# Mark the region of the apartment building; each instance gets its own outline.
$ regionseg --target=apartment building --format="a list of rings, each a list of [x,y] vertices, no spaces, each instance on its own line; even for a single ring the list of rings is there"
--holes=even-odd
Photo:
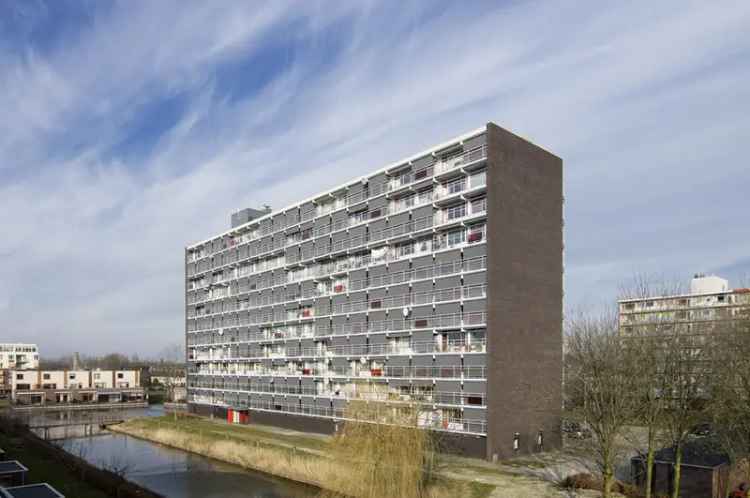
[[[245,210],[232,216],[232,229],[186,248],[186,346],[188,366],[188,401],[191,412],[222,417],[240,410],[252,421],[332,434],[346,416],[349,402],[366,398],[391,411],[406,403],[419,405],[421,426],[440,432],[447,450],[493,459],[560,446],[562,322],[562,160],[500,127],[490,124],[280,210]]]
[[[99,403],[142,402],[146,399],[144,390],[140,385],[140,370],[11,370],[9,372],[11,396],[14,403],[20,405],[40,405],[78,403]]]
[[[691,281],[689,292],[672,295],[618,300],[620,333],[626,335],[648,332],[658,326],[678,326],[687,332],[700,334],[716,330],[726,329],[726,325],[742,318],[750,320],[750,289],[746,288],[731,289],[727,280],[719,277],[696,274]]]
[[[37,345],[33,344],[9,343],[0,343],[0,370],[9,369],[35,369],[39,368],[39,354]]]

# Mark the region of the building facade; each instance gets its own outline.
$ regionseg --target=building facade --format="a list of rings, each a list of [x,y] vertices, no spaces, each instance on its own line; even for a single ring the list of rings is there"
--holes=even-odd
[[[420,406],[420,425],[440,432],[447,450],[494,459],[560,446],[562,347],[562,160],[502,128],[491,124],[281,210],[242,212],[247,220],[222,234],[186,248],[186,346],[188,366],[188,401],[191,412],[224,417],[228,410],[248,410],[250,420],[312,431],[332,432],[347,415],[347,404],[356,399],[372,400],[388,411],[406,403]]]
[[[727,280],[714,276],[697,275],[691,281],[689,292],[665,296],[657,296],[622,300],[618,301],[620,333],[625,335],[645,333],[659,326],[677,326],[689,333],[705,333],[715,330],[725,329],[727,324],[743,318],[750,319],[750,289],[745,288],[731,289]]]
[[[12,400],[16,405],[41,405],[79,403],[99,403],[144,402],[146,398],[145,391],[140,385],[140,371],[136,370],[11,370],[8,374]]]
[[[16,369],[20,370],[27,369],[35,369],[39,368],[39,354],[37,345],[33,344],[9,343],[0,343],[0,370],[7,369]]]

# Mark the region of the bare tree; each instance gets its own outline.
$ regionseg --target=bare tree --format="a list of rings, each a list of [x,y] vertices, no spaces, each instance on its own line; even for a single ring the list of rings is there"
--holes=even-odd
[[[634,384],[632,393],[635,405],[635,422],[647,430],[645,455],[642,450],[640,441],[636,441],[636,449],[643,457],[645,468],[645,478],[644,485],[646,498],[652,497],[654,461],[655,453],[663,434],[666,404],[664,395],[666,378],[663,374],[666,350],[662,336],[674,327],[674,319],[670,314],[652,313],[645,322],[640,323],[633,333],[624,337],[624,345],[632,353],[628,356],[633,360]],[[685,289],[679,280],[656,275],[635,274],[629,282],[621,285],[619,292],[619,300],[636,299],[641,300],[661,296],[672,296],[684,293]]]
[[[636,430],[633,441],[636,451],[643,457],[645,477],[644,484],[646,498],[651,498],[653,485],[655,452],[659,443],[663,440],[664,424],[664,416],[666,408],[666,401],[663,395],[665,388],[665,378],[661,373],[664,362],[664,350],[660,345],[659,339],[646,334],[623,338],[623,344],[629,351],[633,367],[633,387],[630,393],[633,397],[634,417],[634,423],[646,430],[646,447],[644,452],[642,448],[642,438]]]
[[[714,335],[695,333],[675,327],[670,331],[665,331],[662,335],[662,346],[665,350],[662,374],[664,378],[666,407],[663,418],[666,430],[673,446],[675,459],[672,489],[672,498],[678,498],[680,493],[681,465],[683,448],[693,428],[706,420],[707,414],[706,410],[709,404],[708,389],[712,367],[710,359],[711,343]]]
[[[622,347],[617,319],[613,314],[594,317],[582,315],[569,321],[567,329],[567,354],[565,360],[565,386],[569,403],[569,411],[572,416],[588,426],[594,436],[589,440],[590,450],[603,479],[603,498],[610,498],[614,481],[616,462],[623,449],[621,443],[626,426],[633,421],[635,414],[632,396],[626,395],[633,390],[633,377],[628,356],[629,350]]]
[[[750,416],[748,416],[748,406],[750,402],[750,317],[728,324],[727,330],[717,335],[715,346],[712,350],[713,373],[710,379],[710,395],[713,402],[709,405],[709,412],[712,423],[712,428],[719,440],[721,446],[735,466],[744,462],[745,479],[750,480],[750,465],[748,461],[750,457]]]

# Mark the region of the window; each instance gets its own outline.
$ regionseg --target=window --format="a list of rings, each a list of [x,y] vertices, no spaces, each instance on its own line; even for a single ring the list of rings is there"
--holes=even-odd
[[[51,378],[50,374],[48,373],[44,373],[43,375],[43,379],[46,380],[50,380]]]
[[[474,188],[480,186],[486,185],[486,171],[483,171],[478,173],[471,176],[470,179],[471,187]]]
[[[24,379],[24,375],[22,374],[16,374],[16,380],[22,380]]]
[[[454,194],[465,190],[466,182],[465,178],[459,178],[461,179],[454,180],[446,184],[446,189],[449,194]]]
[[[357,212],[351,214],[350,217],[350,222],[353,224],[359,223],[365,221],[367,218],[368,212],[365,210]]]
[[[74,373],[70,373],[72,374],[69,374],[69,380],[74,380],[76,379],[76,375]]]
[[[372,219],[377,218],[381,216],[381,211],[380,209],[376,209],[370,212],[370,218]]]
[[[468,243],[474,243],[481,242],[484,238],[484,224],[479,226],[471,227],[469,230]]]
[[[461,204],[449,207],[446,211],[447,219],[450,220],[460,218],[466,216],[466,203]]]
[[[418,192],[419,204],[424,204],[428,203],[432,201],[432,193],[433,193],[432,189],[429,189]]]
[[[416,202],[416,195],[410,195],[410,196],[403,198],[399,201],[399,209],[406,209],[414,206]]]
[[[471,210],[472,214],[484,212],[487,210],[487,201],[486,197],[481,197],[483,198],[476,199],[471,202]]]
[[[398,184],[401,185],[405,185],[411,182],[412,181],[412,177],[410,172],[408,171],[403,173],[398,177]]]
[[[467,395],[466,402],[466,404],[471,405],[479,405],[479,406],[483,405],[483,397],[480,395]]]
[[[122,379],[124,378],[124,374],[120,372],[116,374],[118,379]]]
[[[398,255],[402,257],[410,255],[414,253],[414,246],[412,242],[404,244],[398,246]]]
[[[465,241],[465,235],[466,235],[464,230],[456,230],[448,233],[447,236],[447,246],[452,247],[461,244]]]
[[[100,378],[100,373],[95,373],[94,372],[93,377],[95,380],[99,380]]]

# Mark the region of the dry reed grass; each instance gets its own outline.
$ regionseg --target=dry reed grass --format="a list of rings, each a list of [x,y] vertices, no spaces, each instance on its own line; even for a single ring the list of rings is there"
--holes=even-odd
[[[362,401],[349,402],[346,413],[347,420],[330,445],[330,455],[338,469],[326,487],[348,496],[359,498],[379,498],[384,497],[421,498],[436,496],[439,489],[445,489],[446,485],[435,480],[437,453],[431,433],[419,428],[418,423],[420,412],[416,405],[387,405]]]
[[[384,410],[376,404],[363,402],[351,402],[346,418],[372,421],[377,423],[347,421],[323,452],[290,447],[287,443],[276,445],[263,441],[234,438],[230,435],[200,430],[191,430],[189,424],[142,424],[135,420],[113,427],[112,430],[255,470],[319,487],[323,497],[380,498],[384,497],[429,498],[478,497],[487,496],[489,489],[478,484],[436,477],[438,458],[434,440],[430,433],[417,427],[418,410],[410,406]]]
[[[267,445],[254,445],[244,441],[222,440],[209,436],[204,436],[174,428],[160,428],[154,429],[125,424],[111,429],[125,434],[181,449],[246,468],[263,472],[296,481],[320,487],[335,474],[334,464],[329,460],[316,457],[304,452],[282,447],[274,448]]]

